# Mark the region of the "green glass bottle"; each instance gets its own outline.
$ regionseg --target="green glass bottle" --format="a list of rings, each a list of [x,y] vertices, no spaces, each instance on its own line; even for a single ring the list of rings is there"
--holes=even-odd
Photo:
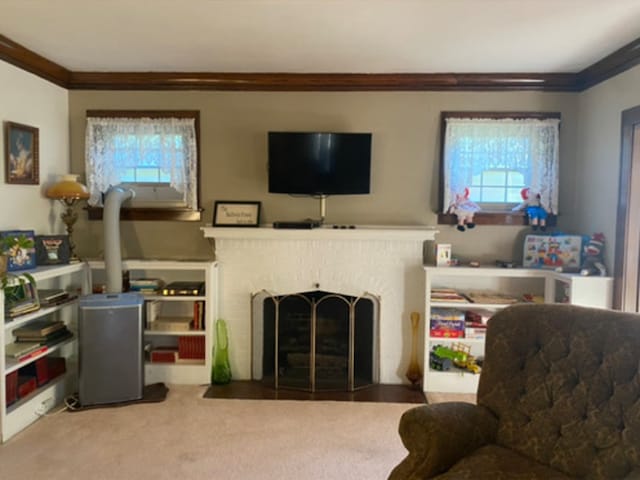
[[[228,384],[231,380],[231,372],[228,355],[228,337],[226,323],[223,319],[218,319],[216,322],[216,340],[215,344],[212,364],[211,381],[214,384]]]

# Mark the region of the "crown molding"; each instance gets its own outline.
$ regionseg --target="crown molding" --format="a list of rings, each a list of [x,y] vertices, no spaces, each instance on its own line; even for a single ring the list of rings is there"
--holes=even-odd
[[[70,71],[0,34],[0,59],[41,77],[69,90],[214,90],[237,91],[506,91],[525,90],[548,91],[582,91],[599,83],[640,63],[640,37],[632,42],[578,73],[393,73],[389,74],[321,73],[257,73],[173,72],[92,72]]]
[[[400,91],[491,90],[539,90],[570,91],[574,89],[574,74],[413,74],[405,73],[383,74],[359,74],[349,73],[337,74],[315,73],[242,73],[170,72],[72,72],[69,83],[69,89],[156,90],[216,90],[239,91]]]
[[[47,59],[0,34],[0,59],[45,79],[64,88],[68,88],[69,79],[71,72],[65,68]]]
[[[640,64],[640,38],[638,38],[597,62],[583,70],[577,74],[576,83],[579,91],[583,91],[633,67]]]

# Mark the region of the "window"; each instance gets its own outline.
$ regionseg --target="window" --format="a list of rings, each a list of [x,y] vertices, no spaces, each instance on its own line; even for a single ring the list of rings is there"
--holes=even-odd
[[[442,112],[442,182],[441,212],[446,213],[457,197],[463,196],[478,204],[480,212],[499,213],[508,213],[522,203],[525,188],[539,196],[542,204],[549,213],[557,213],[558,185],[559,114],[531,113],[494,113]]]
[[[199,113],[191,111],[160,112],[156,111],[88,111],[87,116],[86,139],[86,163],[87,183],[91,196],[88,204],[101,210],[104,195],[110,187],[119,184],[134,190],[135,197],[123,205],[123,218],[136,219],[171,219],[200,220],[198,184],[198,150]]]

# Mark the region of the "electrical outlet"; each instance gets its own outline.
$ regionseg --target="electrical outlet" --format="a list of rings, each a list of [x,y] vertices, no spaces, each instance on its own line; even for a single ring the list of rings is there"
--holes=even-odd
[[[54,398],[50,397],[41,402],[41,404],[36,408],[35,413],[38,415],[44,415],[48,410],[52,408],[53,404],[53,399]]]

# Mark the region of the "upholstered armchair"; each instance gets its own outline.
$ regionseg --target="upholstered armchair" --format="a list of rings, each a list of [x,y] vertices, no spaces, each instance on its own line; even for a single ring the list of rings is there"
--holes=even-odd
[[[640,479],[640,315],[565,305],[515,305],[499,312],[489,321],[485,350],[485,358],[477,396],[477,405],[455,402],[421,406],[407,411],[400,420],[399,433],[409,455],[391,472],[390,480],[435,478],[440,479],[555,479],[576,478],[599,479]]]

